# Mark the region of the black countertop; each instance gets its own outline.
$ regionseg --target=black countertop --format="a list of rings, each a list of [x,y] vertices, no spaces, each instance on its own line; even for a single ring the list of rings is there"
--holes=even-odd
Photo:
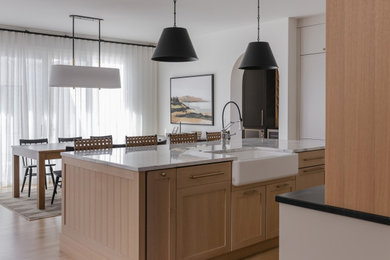
[[[282,203],[325,212],[345,216],[359,219],[373,222],[381,224],[390,225],[390,218],[388,217],[372,214],[353,210],[349,209],[336,207],[325,204],[325,193],[324,186],[318,186],[311,188],[307,189],[284,194],[276,196],[276,201]]]

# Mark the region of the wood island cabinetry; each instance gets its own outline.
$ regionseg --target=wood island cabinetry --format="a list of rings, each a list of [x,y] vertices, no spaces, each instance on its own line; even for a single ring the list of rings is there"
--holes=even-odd
[[[234,191],[232,194],[232,249],[234,250],[260,242],[266,239],[265,232],[266,193],[264,185],[259,187],[250,187],[243,190]]]
[[[231,162],[155,171],[147,172],[147,259],[206,259],[226,253],[230,250],[231,169]]]
[[[218,162],[199,165],[141,172],[132,171],[123,168],[66,157],[63,160],[63,221],[61,237],[61,250],[75,259],[104,259],[167,260],[241,259],[278,246],[279,220],[279,208],[274,196],[279,194],[294,191],[296,187],[311,186],[319,181],[312,177],[324,166],[316,165],[323,162],[323,151],[299,154],[301,170],[299,175],[240,186],[232,186],[232,161]]]
[[[276,195],[291,192],[295,190],[295,180],[290,180],[288,181],[284,181],[273,184],[267,185],[266,188],[267,205],[266,210],[266,239],[274,238],[279,236],[279,203],[275,201]]]
[[[299,163],[299,171],[296,177],[296,190],[301,190],[315,186],[321,185],[325,185],[325,150],[323,149],[321,150],[312,151],[306,152],[298,153]]]

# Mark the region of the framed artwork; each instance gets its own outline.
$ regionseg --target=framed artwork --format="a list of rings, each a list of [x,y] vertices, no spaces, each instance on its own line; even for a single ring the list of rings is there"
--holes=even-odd
[[[211,126],[214,125],[214,74],[209,74],[207,75],[203,75],[180,77],[175,77],[170,79],[170,116],[171,124],[178,124],[181,122],[182,124],[199,125],[207,125]]]

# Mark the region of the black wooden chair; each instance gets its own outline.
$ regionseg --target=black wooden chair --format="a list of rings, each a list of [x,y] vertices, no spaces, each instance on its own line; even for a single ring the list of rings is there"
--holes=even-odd
[[[29,177],[28,196],[29,198],[31,193],[31,188],[32,178],[33,176],[37,176],[37,173],[34,173],[32,169],[37,168],[37,164],[36,164],[35,160],[29,158],[23,157],[22,158],[23,168],[25,168],[25,171],[21,192],[23,192],[27,177]],[[47,144],[49,139],[45,138],[43,139],[20,139],[20,145],[41,144]],[[46,176],[51,176],[54,185],[54,182],[55,184],[53,167],[56,164],[52,164],[48,159],[46,164],[45,162],[45,166],[50,168],[49,169],[49,173],[46,173]],[[45,177],[45,187],[47,190],[47,181]]]
[[[57,192],[57,188],[58,186],[62,187],[62,170],[58,170],[54,171],[55,178],[53,194],[52,195],[51,204],[53,204],[55,196],[55,195]],[[61,143],[69,142],[73,142],[76,140],[82,139],[82,137],[70,137],[68,138],[58,138],[58,142]]]

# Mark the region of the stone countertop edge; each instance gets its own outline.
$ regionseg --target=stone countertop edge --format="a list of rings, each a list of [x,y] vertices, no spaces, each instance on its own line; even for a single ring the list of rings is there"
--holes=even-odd
[[[192,161],[176,163],[168,164],[154,165],[139,167],[135,167],[130,165],[111,162],[104,161],[84,156],[76,155],[64,151],[61,155],[67,157],[86,161],[119,168],[136,172],[144,172],[148,171],[161,170],[173,168],[193,166],[200,165],[215,163],[226,162],[232,161],[236,159],[236,157],[231,157],[212,159],[200,159],[197,161]]]
[[[276,196],[276,201],[280,203],[287,204],[300,207],[319,211],[353,218],[372,222],[386,225],[390,225],[390,217],[383,216],[364,212],[343,208],[332,206],[325,204],[325,192],[324,185],[318,186],[307,189],[279,195]]]

